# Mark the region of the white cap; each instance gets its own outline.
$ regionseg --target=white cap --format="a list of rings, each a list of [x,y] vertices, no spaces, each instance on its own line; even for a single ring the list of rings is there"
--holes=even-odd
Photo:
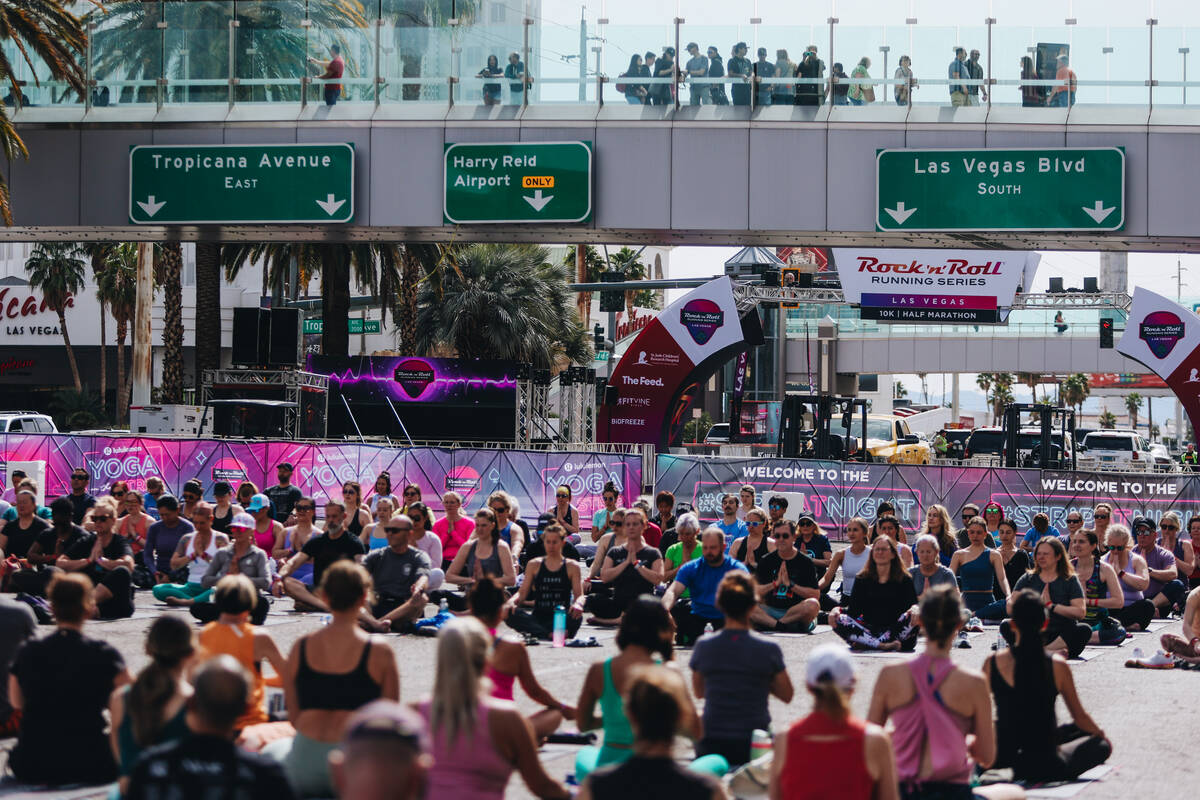
[[[228,526],[231,528],[242,528],[252,530],[256,528],[256,521],[250,514],[243,512],[235,515]]]
[[[825,644],[814,649],[808,659],[806,667],[806,685],[814,687],[821,683],[831,681],[840,689],[848,691],[854,688],[856,680],[855,669],[848,650],[843,645]]]

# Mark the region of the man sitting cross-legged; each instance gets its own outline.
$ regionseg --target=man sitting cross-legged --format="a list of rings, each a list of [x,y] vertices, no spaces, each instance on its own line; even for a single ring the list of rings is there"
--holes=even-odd
[[[812,631],[820,609],[817,571],[814,561],[794,547],[797,535],[795,526],[790,520],[782,519],[774,524],[773,533],[776,543],[776,550],[763,557],[758,566],[755,577],[762,601],[751,613],[750,620],[761,629],[808,633]]]

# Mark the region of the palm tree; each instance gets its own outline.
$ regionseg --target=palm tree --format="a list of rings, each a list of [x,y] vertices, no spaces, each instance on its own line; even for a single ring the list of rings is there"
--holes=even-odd
[[[306,285],[309,276],[319,272],[321,276],[322,317],[323,321],[322,352],[327,355],[348,355],[349,335],[350,282],[352,273],[358,285],[380,301],[383,308],[388,308],[389,300],[382,292],[382,287],[396,287],[400,285],[401,250],[397,245],[385,243],[304,243],[278,242],[223,246],[221,258],[227,279],[232,281],[245,264],[262,263],[269,272],[272,286],[281,281],[295,259],[300,271],[300,285]]]
[[[93,278],[99,286],[102,274],[107,268],[107,260],[114,244],[110,242],[91,242],[81,245],[81,250],[89,257]],[[97,291],[100,308],[99,320],[100,324],[100,353],[99,394],[103,405],[106,401],[107,387],[107,363],[106,302],[102,295]]]
[[[69,90],[82,97],[86,90],[84,74],[78,60],[85,48],[86,32],[80,19],[68,11],[65,4],[54,0],[0,0],[0,81],[8,83],[15,98],[22,98],[22,92],[16,74],[16,62],[23,62],[36,77],[35,82],[48,78],[66,83]],[[28,159],[29,152],[13,126],[5,106],[0,105],[0,151],[10,163],[18,157]],[[0,215],[6,225],[12,225],[9,189],[4,176],[0,173]]]
[[[96,80],[144,81],[146,85],[121,89],[121,102],[152,102],[157,92],[155,82],[160,78],[171,80],[257,79],[268,83],[236,87],[238,101],[300,100],[301,79],[308,74],[306,58],[316,55],[315,31],[359,31],[365,38],[369,23],[360,0],[325,0],[319,3],[291,0],[233,3],[180,2],[168,4],[171,15],[166,33],[159,29],[163,4],[133,0],[115,0],[91,12],[87,18],[97,24],[92,49],[93,72]],[[219,102],[228,98],[227,85],[183,86],[171,89],[173,102]],[[363,65],[355,63],[357,51],[344,36],[334,37],[342,44],[348,75],[363,74]],[[234,25],[235,75],[229,76],[230,22]]]
[[[921,383],[923,403],[928,404],[928,382],[927,384],[928,373],[920,372],[921,373],[916,373]]]
[[[121,423],[126,419],[130,396],[130,388],[128,384],[125,353],[125,341],[136,309],[137,255],[137,245],[132,243],[121,243],[114,246],[107,260],[107,264],[98,281],[97,292],[110,309],[116,323],[117,357],[117,383],[116,420]]]
[[[474,19],[477,9],[477,0],[399,0],[392,5],[391,12],[395,14],[393,33],[394,48],[400,61],[402,78],[415,79],[422,77],[422,59],[430,53],[430,31],[446,30],[450,18],[458,19],[460,24],[470,24]],[[402,90],[402,99],[410,101],[419,100],[422,86],[414,84],[404,84]]]
[[[1018,376],[1019,381],[1030,388],[1032,397],[1032,402],[1037,404],[1037,386],[1040,382],[1042,376],[1038,373],[1028,372],[1020,372]]]
[[[582,325],[569,284],[574,274],[562,264],[550,264],[546,248],[530,245],[473,244],[454,253],[453,269],[441,269],[429,275],[421,287],[418,303],[417,351],[424,354],[451,348],[461,358],[489,358],[530,363],[537,368],[553,368],[561,358],[580,364],[592,357],[590,337]]]
[[[976,383],[984,395],[985,403],[990,404],[990,390],[992,385],[993,379],[992,373],[978,373],[976,377]]]
[[[381,284],[381,293],[385,298],[394,295],[397,301],[392,314],[399,331],[397,345],[401,354],[416,354],[418,300],[419,284],[423,274],[430,274],[437,270],[445,261],[446,256],[450,251],[446,248],[436,245],[406,243],[401,254],[401,271],[398,292],[393,293],[390,286]],[[391,273],[385,273],[383,277],[387,277]]]
[[[204,370],[214,370],[220,368],[221,324],[221,313],[220,290],[222,281],[221,268],[221,244],[199,241],[195,248],[196,270],[195,309],[195,386],[198,391],[201,387]]]
[[[1100,427],[1106,429],[1112,429],[1116,427],[1117,419],[1115,415],[1110,410],[1105,409],[1098,418]]]
[[[1138,413],[1144,402],[1144,398],[1139,394],[1135,392],[1127,395],[1124,402],[1130,418],[1131,427],[1136,431],[1138,422]]]
[[[1076,408],[1077,414],[1081,414],[1082,405],[1090,394],[1090,377],[1085,373],[1075,373],[1066,377],[1061,384],[1063,401],[1068,405]]]
[[[77,294],[82,290],[85,280],[85,265],[76,244],[70,243],[51,242],[37,244],[26,262],[30,286],[40,291],[47,306],[57,314],[76,393],[82,390],[82,386],[79,371],[66,323],[65,309],[72,295]]]
[[[163,312],[164,316],[163,339],[164,348],[162,366],[161,396],[164,403],[177,404],[182,402],[183,331],[182,314],[182,253],[180,242],[165,242],[157,248],[155,263],[156,281],[163,290]]]
[[[908,391],[903,382],[895,380],[893,390],[893,399],[902,399],[908,397]]]

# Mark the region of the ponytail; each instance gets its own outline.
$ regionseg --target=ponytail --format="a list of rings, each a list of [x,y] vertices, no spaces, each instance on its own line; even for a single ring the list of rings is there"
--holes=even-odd
[[[844,720],[849,716],[850,712],[849,696],[830,679],[807,687],[814,698],[814,710],[821,712],[835,720]]]
[[[1014,687],[1016,694],[1029,700],[1031,709],[1043,704],[1053,712],[1052,696],[1053,676],[1050,672],[1050,663],[1046,656],[1041,636],[1047,617],[1039,596],[1030,589],[1024,589],[1014,595],[1011,616],[1012,624],[1020,634],[1020,640],[1013,649],[1014,665]]]
[[[129,716],[135,741],[143,748],[156,742],[164,723],[164,708],[179,686],[171,673],[194,653],[192,628],[181,618],[173,615],[160,617],[153,623],[147,635],[146,652],[152,660],[138,675],[128,692],[125,713]]]

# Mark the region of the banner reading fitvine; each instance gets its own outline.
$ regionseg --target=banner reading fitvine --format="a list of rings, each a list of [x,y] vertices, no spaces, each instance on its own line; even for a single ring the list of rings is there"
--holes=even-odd
[[[185,482],[193,478],[202,482],[205,498],[212,500],[212,485],[219,480],[231,483],[235,491],[242,482],[251,481],[261,490],[277,483],[276,465],[285,461],[294,465],[293,483],[320,503],[328,499],[340,499],[342,485],[348,481],[360,482],[366,499],[374,492],[374,481],[381,472],[388,470],[395,495],[408,482],[420,486],[423,501],[440,514],[442,494],[452,489],[463,496],[466,510],[481,507],[490,493],[502,489],[517,498],[523,518],[532,520],[555,504],[555,487],[566,484],[573,492],[572,502],[586,518],[603,506],[601,495],[604,484],[611,480],[621,492],[623,504],[632,504],[641,486],[641,457],[635,456],[572,452],[414,448],[390,448],[364,445],[172,439],[0,434],[0,472],[5,499],[13,501],[6,464],[17,461],[42,461],[46,463],[45,497],[50,498],[70,492],[69,477],[74,467],[85,466],[90,476],[89,491],[99,497],[116,481],[125,480],[134,491],[144,491],[147,477],[160,476],[170,493],[179,495]]]
[[[1115,520],[1127,524],[1133,516],[1146,515],[1156,521],[1172,510],[1185,520],[1200,512],[1200,474],[1145,475],[1048,471],[978,467],[897,465],[773,459],[718,459],[702,457],[659,455],[656,466],[656,491],[671,490],[679,501],[693,503],[704,522],[720,517],[720,499],[724,493],[736,493],[745,484],[756,488],[759,505],[765,508],[771,495],[780,494],[788,499],[787,517],[795,520],[801,512],[811,513],[827,533],[841,539],[844,524],[855,515],[872,521],[881,502],[890,501],[907,532],[916,533],[924,522],[924,510],[935,503],[945,506],[958,526],[962,506],[970,502],[982,507],[987,501],[997,501],[1023,534],[1031,525],[1035,513],[1047,512],[1054,527],[1064,533],[1066,513],[1079,510],[1090,528],[1094,504],[1105,501],[1114,508]]]

